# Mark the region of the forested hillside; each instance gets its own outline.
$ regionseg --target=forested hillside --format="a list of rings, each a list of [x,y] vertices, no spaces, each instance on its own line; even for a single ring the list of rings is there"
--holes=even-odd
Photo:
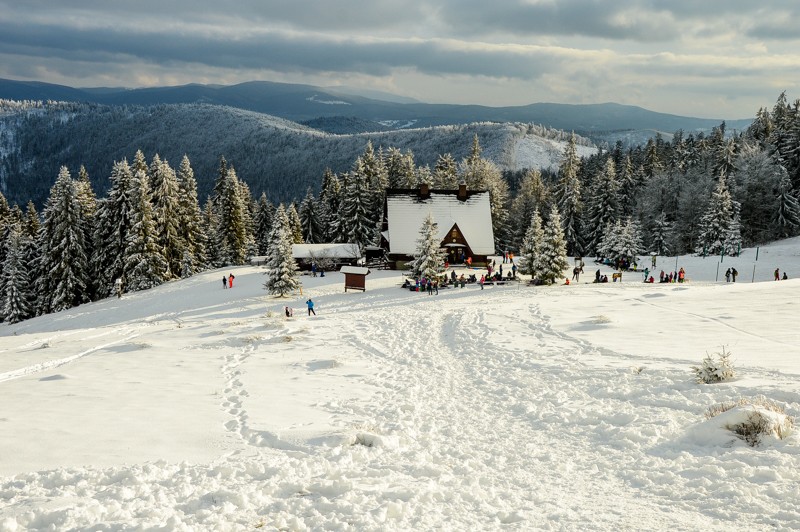
[[[221,155],[225,157],[256,196],[264,192],[274,201],[289,201],[302,198],[308,187],[318,190],[322,174],[327,167],[337,172],[347,171],[370,139],[377,150],[395,147],[405,152],[411,149],[417,166],[434,165],[439,155],[449,153],[458,161],[468,154],[473,138],[477,134],[486,156],[504,170],[516,170],[528,167],[556,168],[563,149],[564,133],[534,125],[486,123],[348,135],[333,135],[275,117],[235,108],[198,104],[139,106],[110,106],[90,104],[0,101],[0,189],[10,202],[23,205],[30,200],[41,207],[63,164],[74,173],[83,164],[96,193],[104,194],[109,186],[109,176],[114,162],[131,157],[140,148],[149,158],[156,154],[174,164],[187,154],[196,172],[200,199],[209,193]],[[578,138],[584,155],[592,151],[589,142]]]

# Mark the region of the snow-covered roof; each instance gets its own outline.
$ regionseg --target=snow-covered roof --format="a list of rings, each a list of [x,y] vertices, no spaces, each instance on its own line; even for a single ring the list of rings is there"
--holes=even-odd
[[[347,266],[343,266],[339,269],[341,273],[351,274],[368,275],[371,271],[365,267]]]
[[[358,244],[346,243],[327,243],[323,244],[292,244],[292,255],[294,259],[331,258],[356,259],[360,257],[360,252]]]
[[[466,200],[459,200],[457,191],[431,191],[429,196],[423,199],[414,192],[391,193],[387,195],[387,210],[389,253],[396,254],[413,255],[417,246],[417,241],[420,237],[419,231],[426,216],[431,213],[437,225],[439,239],[443,239],[449,230],[456,224],[474,253],[480,255],[489,255],[495,252],[489,197],[489,192],[470,192]]]

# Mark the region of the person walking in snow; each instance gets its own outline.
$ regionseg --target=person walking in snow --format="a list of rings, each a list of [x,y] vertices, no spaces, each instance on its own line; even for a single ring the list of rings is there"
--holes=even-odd
[[[579,281],[580,269],[580,268],[581,267],[577,266],[573,268],[573,275],[572,279],[576,281],[577,282]]]
[[[308,311],[308,316],[311,316],[312,314],[316,316],[316,314],[314,308],[314,303],[310,297],[306,302]]]
[[[311,266],[312,276],[313,277],[317,277],[317,267],[315,262],[312,262]]]
[[[115,281],[115,294],[116,292],[118,298],[121,298],[122,294],[122,279],[118,277]]]
[[[736,279],[738,275],[738,271],[734,268],[731,268],[731,270],[732,282],[736,283]]]
[[[484,275],[481,275],[479,282],[482,291],[484,288],[485,279]]]
[[[776,268],[774,272],[774,280],[776,281],[780,280],[780,275],[779,268]]]
[[[729,267],[725,273],[726,283],[729,282],[730,282],[731,274],[732,273],[730,268]]]
[[[223,288],[225,288],[226,289],[228,285],[228,281],[227,277],[223,276],[222,280]]]
[[[234,278],[235,278],[233,274],[229,274],[229,279],[228,277],[229,283],[229,288],[232,288]]]

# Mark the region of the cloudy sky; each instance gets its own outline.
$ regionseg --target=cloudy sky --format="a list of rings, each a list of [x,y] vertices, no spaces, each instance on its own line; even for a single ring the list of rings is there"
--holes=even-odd
[[[675,114],[726,119],[752,117],[760,106],[771,106],[784,89],[790,101],[800,97],[800,3],[795,0],[668,0],[436,0],[136,0],[0,0],[0,78],[35,80],[81,87],[104,86],[138,87],[192,83],[228,84],[256,80],[362,87],[386,91],[428,102],[469,103],[498,106],[543,102],[578,103],[617,102]]]

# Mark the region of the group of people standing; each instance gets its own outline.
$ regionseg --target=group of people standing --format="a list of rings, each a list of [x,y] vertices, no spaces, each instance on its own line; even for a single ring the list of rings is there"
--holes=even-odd
[[[779,268],[776,268],[774,272],[774,280],[785,280],[789,279],[785,271],[783,273],[781,278],[781,276]]]
[[[222,281],[223,287],[224,289],[231,288],[232,288],[234,279],[235,279],[235,277],[231,272],[228,277],[224,276],[222,277]]]

